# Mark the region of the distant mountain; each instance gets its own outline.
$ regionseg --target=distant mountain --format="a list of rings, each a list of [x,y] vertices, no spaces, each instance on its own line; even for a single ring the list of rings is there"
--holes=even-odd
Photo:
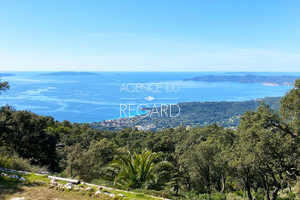
[[[7,76],[15,76],[15,74],[9,73],[0,73],[0,77]]]
[[[92,72],[83,72],[67,71],[62,71],[60,72],[55,72],[40,74],[38,75],[54,76],[73,76],[75,75],[80,76],[78,75],[82,76],[97,75],[99,74]]]
[[[203,127],[215,123],[224,127],[229,128],[235,128],[239,125],[240,121],[240,117],[248,110],[252,111],[257,109],[257,107],[261,105],[262,101],[266,104],[270,106],[271,109],[276,111],[279,109],[279,105],[280,97],[266,97],[266,98],[254,100],[235,102],[228,102],[224,101],[216,102],[187,102],[179,103],[180,111],[180,115],[174,118],[166,117],[159,117],[155,115],[151,117],[140,116],[136,116],[131,118],[121,118],[113,120],[109,120],[98,122],[88,123],[94,128],[100,130],[121,130],[127,127],[134,127],[140,130],[150,130],[159,131],[167,128],[180,126],[189,127]],[[150,111],[153,108],[147,108],[146,110]],[[176,107],[173,113],[177,113]],[[158,107],[159,113],[161,113],[160,109]],[[168,114],[170,110],[168,108],[167,112]]]
[[[251,75],[239,76],[233,75],[223,76],[219,76],[208,75],[204,76],[199,76],[191,78],[185,79],[182,80],[187,81],[193,81],[212,82],[229,82],[248,83],[262,83],[268,85],[280,85],[291,86],[293,85],[295,80],[299,78],[300,78],[299,76],[289,76],[285,75],[277,76],[267,76]]]

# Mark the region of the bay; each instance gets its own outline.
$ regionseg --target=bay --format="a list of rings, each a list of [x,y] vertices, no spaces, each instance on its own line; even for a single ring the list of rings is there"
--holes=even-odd
[[[264,73],[244,72],[240,73],[234,72],[95,72],[97,75],[40,75],[48,72],[5,72],[15,74],[15,76],[7,76],[1,77],[1,81],[10,81],[11,89],[0,96],[0,105],[3,106],[8,104],[19,110],[29,110],[41,115],[49,115],[60,121],[66,120],[80,123],[100,121],[110,119],[115,119],[120,117],[120,104],[124,105],[135,104],[136,107],[141,104],[145,104],[151,106],[165,104],[175,104],[179,102],[210,101],[240,101],[256,99],[266,97],[273,97],[282,96],[293,87],[287,86],[267,86],[260,83],[207,82],[189,81],[183,81],[181,80],[197,76],[212,75],[245,75],[249,74],[273,76],[274,75],[300,75],[300,73]],[[162,85],[160,92],[151,92],[147,91],[137,92],[128,92],[122,91],[122,85],[130,83],[147,84],[153,83]],[[179,85],[179,92],[165,92],[164,84],[175,85]],[[131,115],[137,115],[136,111],[132,110]],[[149,97],[155,98],[150,101],[144,98]]]

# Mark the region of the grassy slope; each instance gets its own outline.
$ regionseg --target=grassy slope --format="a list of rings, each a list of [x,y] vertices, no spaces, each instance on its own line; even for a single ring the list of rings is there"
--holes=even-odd
[[[27,199],[67,199],[74,199],[78,200],[89,199],[93,200],[94,199],[104,199],[102,200],[110,199],[114,199],[103,193],[102,195],[96,196],[89,192],[81,191],[71,191],[63,190],[65,191],[54,189],[49,189],[50,178],[48,180],[47,176],[43,176],[32,174],[25,175],[23,174],[16,174],[20,177],[24,176],[23,177],[27,180],[24,182],[14,179],[8,178],[9,177],[0,176],[0,199],[10,199],[16,197],[24,197]],[[121,193],[125,195],[124,199],[128,199],[153,200],[160,198],[156,198],[140,193],[131,193],[126,191],[106,190],[110,193],[117,195]],[[43,180],[46,184],[38,183]],[[60,181],[56,181],[64,184],[67,182]],[[95,192],[97,187],[92,187]],[[7,174],[13,174],[9,173],[5,172]]]

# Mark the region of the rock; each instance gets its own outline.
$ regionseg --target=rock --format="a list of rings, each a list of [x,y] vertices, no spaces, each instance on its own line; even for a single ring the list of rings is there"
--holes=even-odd
[[[110,197],[115,197],[117,195],[113,194],[109,194]]]
[[[50,188],[56,187],[57,185],[57,188],[55,189],[62,188],[63,188],[63,185],[59,183],[54,179],[51,179],[50,184],[51,185]]]
[[[22,177],[18,180],[22,181],[26,181],[27,180],[23,177]]]
[[[105,191],[104,194],[109,195],[110,195],[110,193]]]
[[[72,190],[72,186],[66,186],[65,188],[69,190]]]
[[[93,188],[91,187],[89,187],[84,190],[86,191],[93,191]]]
[[[9,176],[9,178],[15,179],[19,179],[18,175],[13,175]]]
[[[57,186],[58,184],[55,179],[51,179],[51,181],[50,182],[52,186]]]
[[[98,195],[103,193],[99,190],[97,191],[96,191],[95,195]]]
[[[125,198],[125,195],[121,194],[118,194],[118,196]]]
[[[1,173],[1,176],[7,176],[9,175],[5,173]]]
[[[73,184],[71,183],[67,183],[67,185],[66,183],[64,187],[69,190],[72,190],[73,186]]]

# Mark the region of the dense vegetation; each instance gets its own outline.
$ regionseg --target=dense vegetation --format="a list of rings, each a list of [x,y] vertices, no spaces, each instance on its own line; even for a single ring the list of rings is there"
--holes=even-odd
[[[300,78],[297,76],[289,76],[285,75],[275,76],[266,76],[252,75],[238,76],[234,75],[220,76],[207,75],[205,76],[200,76],[187,79],[184,79],[184,81],[193,80],[193,81],[212,82],[229,82],[248,83],[268,83],[280,85],[292,85],[297,78]]]
[[[1,94],[1,93],[7,91],[10,87],[7,81],[4,82],[0,82],[0,96]],[[1,78],[0,80],[1,81]]]
[[[179,103],[180,111],[180,115],[174,118],[166,117],[164,114],[162,118],[155,114],[150,117],[138,116],[130,118],[124,118],[120,119],[89,123],[94,128],[100,130],[120,130],[127,127],[133,127],[140,125],[154,124],[154,126],[150,129],[154,131],[159,131],[168,128],[181,126],[186,127],[194,128],[199,127],[203,127],[208,125],[215,124],[222,126],[226,128],[231,128],[236,129],[240,122],[242,115],[248,110],[252,111],[256,110],[260,105],[262,101],[269,105],[272,110],[276,111],[279,109],[279,105],[280,97],[267,97],[262,99],[246,101],[234,102],[228,102],[224,101],[220,102],[189,102]],[[171,111],[178,114],[178,108],[174,107]],[[168,108],[166,113],[170,113],[170,109]],[[148,108],[149,111],[153,108]],[[158,108],[160,114],[160,108]]]
[[[28,111],[18,111],[8,106],[2,107],[0,111],[0,167],[10,167],[17,166],[21,170],[24,159],[32,164],[48,167],[51,171],[63,176],[79,178],[86,181],[137,190],[139,189],[146,193],[181,199],[265,199],[269,200],[282,199],[296,199],[297,194],[299,199],[300,145],[299,137],[300,129],[300,79],[295,82],[294,88],[282,98],[279,111],[273,111],[267,104],[262,104],[257,111],[247,111],[241,118],[241,122],[237,130],[227,129],[215,124],[204,127],[189,129],[183,127],[169,128],[158,132],[144,131],[128,128],[119,131],[95,130],[87,124],[72,124],[67,121],[59,122],[50,117],[39,116]]]

